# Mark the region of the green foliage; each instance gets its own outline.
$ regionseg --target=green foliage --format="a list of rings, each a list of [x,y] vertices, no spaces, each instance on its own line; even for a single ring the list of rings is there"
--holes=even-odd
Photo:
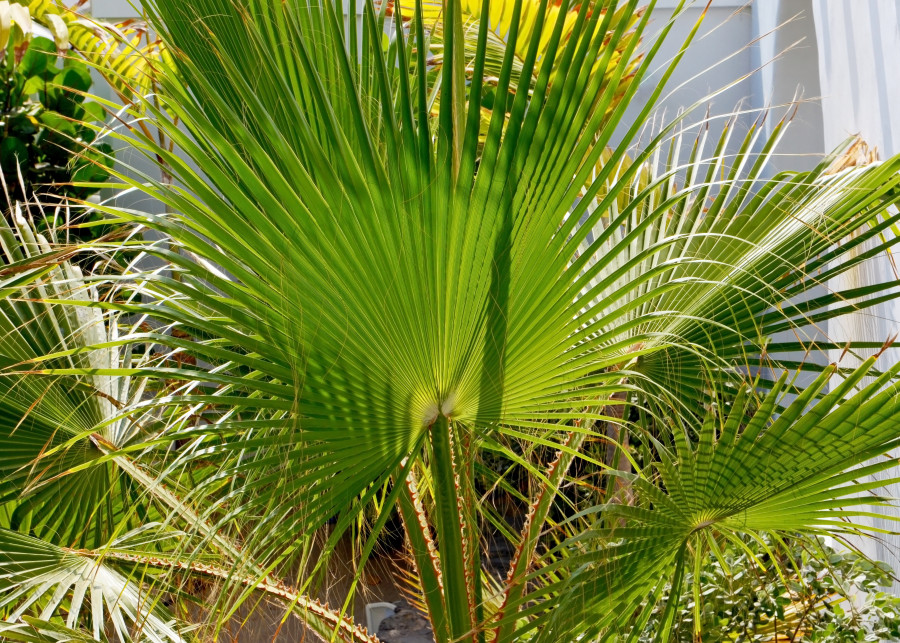
[[[817,557],[809,557],[802,570],[804,585],[811,589],[815,598],[831,597],[832,601],[822,610],[810,610],[807,619],[810,626],[802,629],[804,636],[797,641],[813,643],[850,643],[856,641],[877,642],[900,639],[900,599],[889,589],[893,581],[893,573],[889,566],[879,561],[874,562],[846,553],[833,552],[827,552],[827,563],[823,564]],[[853,595],[854,601],[837,602],[833,599],[855,591],[862,593]]]
[[[856,641],[874,642],[896,639],[900,634],[900,599],[887,591],[893,580],[892,568],[882,562],[873,562],[851,550],[839,551],[818,541],[793,541],[782,546],[767,539],[763,545],[752,539],[743,538],[740,546],[726,542],[720,559],[711,556],[701,568],[697,593],[700,598],[700,630],[706,640],[741,643],[763,643],[775,641],[791,641],[797,643],[848,643]],[[696,619],[694,584],[698,582],[693,571],[685,575],[686,592],[682,596],[672,642],[693,643]],[[643,643],[651,643],[655,636],[655,627],[663,613],[659,610],[639,639]]]
[[[103,77],[115,94],[123,102],[139,109],[142,99],[156,92],[156,77],[162,67],[171,64],[171,59],[161,41],[154,37],[146,24],[140,20],[130,19],[118,24],[112,24],[83,14],[88,4],[86,0],[28,0],[27,5],[35,21],[45,25],[55,33],[64,33],[66,42],[75,54]]]
[[[3,130],[0,145],[0,165],[6,181],[9,203],[30,200],[34,192],[39,193],[44,202],[52,205],[55,200],[68,197],[84,199],[96,192],[98,188],[75,184],[105,181],[112,165],[112,148],[108,143],[96,141],[97,129],[91,125],[104,124],[106,112],[100,103],[85,99],[93,82],[88,67],[74,58],[58,55],[55,42],[38,36],[31,41],[20,55],[12,46],[0,63],[0,72],[5,80],[0,86],[0,101]]]
[[[640,106],[633,103],[674,23],[668,21],[638,55],[651,16],[630,1],[513,3],[496,79],[486,75],[489,23],[480,21],[473,46],[464,42],[462,3],[450,0],[441,6],[441,69],[428,65],[435,25],[418,2],[412,20],[384,43],[386,4],[365,3],[362,23],[341,21],[342,2],[158,0],[150,7],[152,24],[177,63],[159,68],[159,94],[126,110],[144,126],[114,134],[165,169],[164,179],[112,170],[117,179],[166,205],[164,216],[101,206],[114,222],[135,233],[86,248],[124,262],[117,273],[85,278],[71,267],[71,257],[18,218],[4,232],[0,437],[11,454],[0,474],[9,519],[0,530],[0,601],[18,634],[59,626],[100,635],[141,623],[150,640],[183,640],[192,616],[184,588],[199,586],[212,636],[266,600],[326,640],[370,641],[347,612],[379,535],[396,511],[402,518],[417,600],[427,611],[438,642],[634,641],[648,630],[665,642],[687,625],[698,638],[722,624],[704,619],[700,597],[716,579],[703,570],[751,542],[766,543],[866,534],[871,507],[889,504],[871,478],[896,466],[878,457],[900,446],[900,365],[887,362],[882,341],[848,335],[821,340],[821,325],[897,296],[894,281],[821,291],[898,240],[880,234],[900,219],[900,158],[855,166],[850,140],[809,172],[770,175],[768,165],[787,122],[776,123],[768,140],[759,123],[739,139],[731,126],[711,142],[703,126],[690,146],[678,119],[641,138],[697,23]],[[353,583],[337,608],[316,602],[344,537],[358,528]],[[115,615],[115,604],[88,618],[82,580],[90,564],[110,570],[97,592],[147,597],[140,614]],[[484,536],[505,538],[514,555],[499,579],[485,573]],[[490,506],[495,489],[528,510],[518,521]],[[497,84],[486,130],[482,100],[486,79]],[[841,348],[847,359],[829,365],[826,351]]]

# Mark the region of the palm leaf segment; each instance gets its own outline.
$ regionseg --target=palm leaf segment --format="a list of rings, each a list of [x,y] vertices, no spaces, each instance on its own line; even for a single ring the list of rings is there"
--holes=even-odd
[[[0,612],[6,620],[0,627],[3,637],[13,640],[93,640],[109,634],[110,640],[182,641],[187,631],[159,603],[161,595],[178,595],[177,582],[189,575],[214,583],[237,578],[237,561],[241,561],[240,587],[284,601],[317,633],[328,637],[335,627],[345,640],[368,641],[370,635],[332,610],[279,581],[275,581],[224,535],[200,530],[206,542],[198,559],[189,537],[172,526],[185,523],[195,531],[204,521],[170,489],[183,490],[178,478],[161,482],[148,460],[140,460],[127,448],[166,430],[167,419],[142,406],[146,381],[120,372],[149,364],[151,354],[136,355],[119,339],[119,315],[101,307],[97,279],[86,279],[79,268],[67,261],[78,249],[52,243],[23,218],[21,204],[16,205],[13,228],[0,228],[4,259],[0,276],[0,431],[5,449],[0,474]],[[31,372],[35,362],[61,373],[44,377]]]
[[[631,165],[620,162],[663,89],[662,82],[614,152],[605,150],[660,43],[653,42],[637,68],[630,63],[650,13],[638,18],[637,2],[582,5],[572,23],[566,2],[551,21],[548,2],[539,5],[519,79],[537,78],[532,91],[509,94],[523,4],[514,3],[493,112],[484,145],[479,143],[487,25],[481,24],[470,86],[466,86],[459,4],[445,5],[440,109],[432,117],[423,19],[382,47],[383,14],[367,3],[362,24],[343,22],[339,4],[157,0],[153,18],[164,39],[177,53],[180,77],[164,76],[165,109],[188,127],[189,137],[151,105],[156,120],[204,174],[145,138],[133,144],[168,163],[185,189],[148,181],[143,188],[180,214],[157,217],[111,210],[111,214],[164,231],[181,252],[148,246],[179,274],[146,277],[143,286],[155,302],[127,307],[179,328],[178,336],[135,334],[122,342],[154,340],[203,360],[210,369],[183,367],[109,370],[183,380],[186,387],[168,403],[205,412],[206,422],[169,433],[169,439],[190,440],[177,465],[215,461],[220,469],[190,494],[216,526],[243,534],[245,546],[275,566],[301,548],[305,538],[336,513],[342,526],[389,479],[407,481],[419,455],[432,467],[441,581],[425,588],[443,607],[434,629],[443,640],[462,637],[481,626],[477,548],[457,527],[467,495],[471,448],[485,429],[522,437],[579,420],[612,421],[607,408],[623,390],[676,410],[678,422],[696,417],[701,381],[716,387],[760,365],[788,361],[779,354],[810,348],[812,327],[824,318],[859,308],[865,289],[795,303],[819,281],[853,266],[853,250],[876,232],[866,228],[897,201],[897,160],[832,174],[827,164],[811,173],[762,178],[774,141],[755,154],[753,135],[747,138],[728,181],[720,185],[725,143],[705,158],[702,144],[686,166],[679,163],[677,137],[666,162],[659,161],[677,123],[661,132]],[[619,616],[649,592],[662,592],[659,570],[683,569],[687,537],[707,520],[725,520],[693,492],[685,497],[698,506],[675,520],[679,551],[664,528],[667,489],[641,483],[639,492],[660,510],[633,527],[635,539],[601,549],[634,586],[613,585],[603,593]],[[562,594],[557,584],[509,603],[504,619],[563,620],[545,631],[557,634],[575,629],[560,615],[540,616],[548,605],[525,602]],[[716,448],[695,465],[734,468],[738,485],[750,475]],[[785,478],[763,493],[758,506],[773,508],[789,486]],[[894,444],[889,421],[866,448],[869,456]],[[773,346],[767,335],[787,327],[799,331],[801,340]],[[633,72],[635,78],[616,107],[620,79]],[[602,631],[615,631],[611,617],[593,623]],[[687,170],[686,185],[674,188],[680,170]],[[690,454],[676,444],[679,462]]]
[[[512,62],[508,91],[513,94],[520,89],[519,82],[524,79],[527,83],[520,88],[532,93],[538,80],[539,67],[534,67],[530,75],[523,75],[522,71],[535,30],[541,29],[536,60],[543,60],[552,40],[561,9],[559,5],[549,4],[543,16],[539,0],[527,0],[516,8],[516,3],[500,1],[490,3],[485,43],[481,55],[478,50],[480,23],[484,21],[483,4],[480,0],[462,0],[460,10],[467,81],[471,83],[471,75],[474,70],[472,63],[479,55],[483,56],[482,134],[486,135],[490,120],[490,108],[496,99],[495,91],[502,72],[507,45],[513,43],[516,55]],[[605,46],[599,50],[593,74],[602,73],[606,84],[618,83],[617,99],[623,95],[641,59],[640,54],[632,54],[624,75],[617,77],[617,69],[623,52],[630,49],[630,39],[639,37],[631,29],[641,17],[641,12],[631,12],[624,5],[614,15],[607,28],[611,37],[615,34],[623,20],[628,21],[626,29],[615,38],[610,38],[609,45],[615,48],[615,55],[605,57]],[[421,3],[424,31],[430,43],[430,54],[427,64],[438,75],[443,63],[443,5],[430,1]],[[410,22],[416,14],[416,3],[411,0],[388,3],[389,15],[400,9],[398,17]],[[568,8],[559,38],[563,43],[572,35],[578,16],[578,6]],[[440,93],[437,93],[433,110],[436,114],[439,108]],[[607,11],[605,7],[596,4],[588,10]],[[511,39],[513,20],[517,20],[515,37]],[[549,77],[552,84],[556,73],[554,69]]]
[[[64,261],[73,249],[51,246],[47,239],[35,233],[16,205],[16,229],[0,228],[5,252],[5,296],[0,302],[0,358],[5,373],[0,378],[0,432],[7,450],[0,466],[0,498],[10,525],[53,537],[64,546],[97,545],[115,527],[129,501],[127,491],[117,481],[117,469],[109,463],[91,467],[103,457],[103,444],[121,448],[139,433],[139,418],[120,417],[121,409],[141,399],[143,385],[126,376],[92,375],[39,378],[10,373],[29,369],[28,364],[38,357],[68,351],[68,355],[50,363],[54,366],[88,371],[118,367],[130,361],[130,350],[117,347],[84,351],[78,348],[108,344],[115,340],[119,329],[108,313],[80,306],[49,306],[39,300],[59,300],[82,304],[97,299],[96,289],[85,282],[78,267]],[[58,502],[61,497],[69,498],[70,502]]]
[[[530,576],[531,583],[544,586],[521,597],[519,606],[534,617],[524,629],[537,628],[539,641],[553,641],[581,635],[606,640],[632,640],[642,632],[639,625],[648,616],[665,589],[677,595],[683,570],[713,555],[720,556],[723,538],[742,547],[739,536],[746,533],[759,540],[761,533],[772,534],[775,542],[795,534],[856,534],[869,528],[857,522],[860,516],[873,516],[872,507],[890,500],[872,494],[886,482],[868,480],[867,476],[895,468],[894,459],[871,460],[898,445],[896,419],[900,404],[900,393],[894,380],[897,368],[873,379],[854,394],[854,389],[871,371],[876,358],[870,358],[824,397],[821,390],[833,379],[834,367],[825,370],[800,396],[786,395],[788,374],[779,378],[770,394],[756,402],[746,388],[740,391],[728,411],[709,413],[701,427],[680,427],[673,432],[676,446],[671,450],[660,446],[661,459],[654,465],[659,482],[643,477],[633,478],[634,491],[640,502],[633,506],[613,504],[598,508],[596,526],[562,543],[555,557],[548,554],[544,568]],[[563,569],[578,569],[561,584],[545,582]],[[565,609],[542,610],[541,598],[545,605],[565,605]],[[556,601],[547,601],[547,592],[561,592]],[[688,437],[694,430],[700,439]]]
[[[86,282],[79,268],[65,260],[76,252],[72,247],[53,245],[23,218],[21,204],[15,204],[14,228],[0,228],[4,257],[0,306],[0,361],[0,431],[5,449],[0,473],[0,611],[6,620],[0,627],[4,638],[31,640],[67,639],[66,629],[77,626],[92,632],[85,640],[97,638],[109,628],[123,642],[140,629],[150,641],[182,641],[181,634],[150,595],[148,585],[81,554],[75,548],[104,546],[122,530],[158,516],[153,503],[119,464],[103,458],[108,451],[123,448],[141,432],[139,416],[123,417],[120,410],[141,400],[143,384],[128,377],[113,377],[95,372],[130,364],[130,349],[115,345],[118,328],[114,315],[84,305],[98,300],[97,287]],[[26,373],[34,359],[52,354],[61,355],[47,365],[81,371],[80,375],[37,377]],[[22,619],[38,617],[30,626]]]
[[[144,640],[156,643],[180,642],[184,640],[177,624],[161,605],[154,605],[140,583],[98,559],[76,551],[62,549],[38,539],[0,528],[0,586],[3,590],[0,609],[15,606],[9,620],[16,621],[36,603],[42,606],[38,623],[33,624],[37,630],[55,630],[49,620],[65,600],[66,628],[72,628],[92,621],[92,638],[86,637],[82,640],[100,640],[107,622],[119,641]],[[27,630],[21,624],[0,624],[0,635],[6,636]]]

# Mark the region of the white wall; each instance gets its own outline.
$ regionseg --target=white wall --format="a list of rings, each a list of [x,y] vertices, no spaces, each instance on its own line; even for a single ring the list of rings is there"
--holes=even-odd
[[[117,19],[138,17],[140,15],[139,8],[141,4],[141,0],[91,0],[91,9],[92,15],[98,18],[109,19]]]
[[[851,135],[859,134],[873,147],[877,147],[882,158],[900,153],[900,113],[896,107],[900,102],[900,79],[896,65],[900,48],[900,0],[813,0],[816,34],[822,45],[818,50],[820,76],[822,85],[823,139],[827,146],[834,145]],[[885,341],[900,331],[900,304],[893,302],[829,323],[829,331],[836,335],[852,335],[875,341]],[[852,287],[856,285],[897,279],[894,269],[886,255],[868,261],[840,280],[836,287]],[[900,573],[900,537],[888,533],[877,539],[867,539],[857,544],[870,556],[889,563]],[[860,521],[895,532],[898,523],[887,518],[900,518],[900,509],[889,507],[876,510],[886,517]],[[900,484],[886,486],[883,494],[900,499]],[[891,349],[885,357],[886,364],[900,359],[900,349]],[[900,583],[894,582],[894,593],[900,596]],[[885,480],[892,472],[885,472],[880,478]]]
[[[752,11],[748,8],[741,9],[733,6],[734,2],[723,2],[722,6],[716,4],[710,9],[698,35],[675,70],[666,87],[657,114],[656,124],[668,122],[683,108],[699,102],[709,103],[712,116],[732,113],[738,106],[750,107],[754,100],[752,83],[746,77],[752,65],[752,49],[746,46],[752,39]],[[644,79],[623,121],[626,126],[635,120],[649,97],[657,87],[665,70],[682,45],[701,14],[702,5],[691,8],[679,16],[652,64],[653,72]],[[656,34],[673,18],[673,10],[664,7],[654,12],[644,39],[645,45],[654,41]],[[686,118],[685,152],[689,151],[696,128],[690,129],[690,125],[706,117],[705,106]],[[714,140],[721,133],[725,121],[720,119],[712,122],[710,135]],[[743,134],[754,118],[751,114],[739,118],[738,132]],[[705,97],[737,80],[737,83],[709,101]],[[736,136],[732,148],[740,145],[740,136]]]

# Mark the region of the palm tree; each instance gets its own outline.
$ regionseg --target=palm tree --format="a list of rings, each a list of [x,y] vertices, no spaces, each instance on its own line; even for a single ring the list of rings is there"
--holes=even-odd
[[[834,292],[831,280],[894,244],[900,159],[853,166],[844,146],[809,173],[767,174],[785,119],[767,139],[757,123],[729,155],[733,126],[709,146],[704,127],[685,154],[683,116],[660,129],[644,145],[635,145],[698,23],[631,124],[623,119],[673,22],[636,53],[653,12],[628,1],[513,3],[497,76],[485,73],[491,21],[478,23],[474,47],[464,45],[462,5],[446,1],[435,26],[424,2],[390,7],[366,1],[361,25],[343,20],[341,4],[292,0],[155,0],[150,15],[177,67],[159,70],[160,102],[139,107],[181,152],[176,155],[138,128],[125,137],[134,149],[166,164],[177,182],[121,175],[122,181],[165,203],[166,216],[104,207],[124,231],[92,246],[121,269],[84,278],[65,262],[75,250],[33,236],[26,221],[3,233],[0,429],[3,436],[0,604],[8,616],[3,636],[22,640],[187,639],[213,635],[263,601],[276,602],[326,640],[373,640],[347,613],[350,600],[330,608],[314,600],[341,538],[353,532],[359,544],[355,587],[392,513],[400,513],[419,595],[438,641],[636,641],[652,621],[658,641],[670,639],[686,574],[729,547],[863,533],[858,518],[885,501],[865,476],[895,466],[885,454],[899,444],[897,364],[877,364],[885,342],[824,335],[822,323],[894,296],[895,281]],[[487,532],[507,537],[515,549],[505,578],[491,577],[481,560]],[[488,502],[498,489],[528,509],[522,524],[511,523]],[[488,453],[501,457],[524,483],[484,465]],[[827,364],[816,357],[844,348],[847,364]],[[492,78],[490,112],[483,126],[486,78]],[[162,242],[142,241],[135,231],[161,232]],[[435,33],[440,35],[440,65],[430,58]],[[203,598],[206,610],[188,609],[192,594]],[[493,15],[494,3],[484,0],[479,16]],[[867,348],[879,356],[856,361]]]

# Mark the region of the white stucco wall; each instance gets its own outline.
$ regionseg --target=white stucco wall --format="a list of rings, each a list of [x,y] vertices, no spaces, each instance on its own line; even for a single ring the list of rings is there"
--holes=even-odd
[[[91,9],[92,13],[95,17],[107,19],[128,18],[138,17],[140,15],[139,8],[141,4],[140,0],[91,0]]]
[[[829,147],[854,134],[859,134],[873,147],[877,147],[882,158],[900,153],[900,79],[896,65],[900,51],[900,0],[812,0],[817,38],[822,45],[818,48],[819,69],[822,91],[823,141]],[[893,302],[829,323],[829,331],[835,335],[863,337],[872,341],[885,341],[900,331],[900,304]],[[835,287],[852,287],[859,284],[883,282],[897,278],[889,258],[882,256],[868,261],[840,279]],[[866,539],[857,543],[870,557],[890,563],[896,572],[900,569],[900,536],[885,534],[876,539]],[[898,523],[889,519],[900,517],[898,507],[876,509],[886,518],[864,519],[860,521],[890,531],[897,531]],[[900,499],[900,484],[886,486],[882,493]],[[885,357],[886,364],[900,360],[900,349],[891,349]],[[894,593],[900,595],[900,583],[894,582]],[[896,472],[885,472],[879,478],[886,479]]]

